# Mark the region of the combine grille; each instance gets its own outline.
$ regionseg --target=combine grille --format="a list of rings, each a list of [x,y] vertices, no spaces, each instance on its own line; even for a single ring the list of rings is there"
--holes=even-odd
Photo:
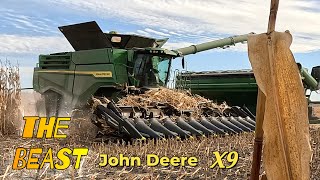
[[[69,69],[70,64],[71,60],[71,55],[68,53],[65,54],[41,55],[39,61],[39,68],[42,69]]]

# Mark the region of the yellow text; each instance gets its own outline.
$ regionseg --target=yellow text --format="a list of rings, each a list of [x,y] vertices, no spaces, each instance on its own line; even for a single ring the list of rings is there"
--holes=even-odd
[[[46,117],[28,116],[24,116],[25,124],[22,137],[25,138],[31,138],[34,136],[34,132],[36,128],[36,123],[38,122],[38,129],[36,134],[36,138],[43,138],[45,135],[45,138],[66,138],[66,134],[60,134],[58,133],[60,129],[66,129],[69,127],[68,124],[61,124],[61,122],[66,121],[70,121],[71,117],[59,117],[57,118],[53,116],[48,119]]]
[[[49,148],[47,152],[43,152],[43,148],[33,148],[29,149],[23,148],[17,148],[15,154],[13,162],[12,169],[16,170],[20,170],[25,168],[28,169],[42,169],[45,164],[49,164],[50,168],[53,169],[63,170],[69,167],[71,164],[70,156],[75,156],[76,158],[74,165],[74,169],[79,169],[82,156],[87,156],[88,154],[88,149],[86,148],[77,148],[71,149],[67,148],[63,148],[58,151],[56,155],[58,162],[54,160],[54,158],[53,153],[51,148]],[[45,154],[43,159],[38,158],[44,154]]]

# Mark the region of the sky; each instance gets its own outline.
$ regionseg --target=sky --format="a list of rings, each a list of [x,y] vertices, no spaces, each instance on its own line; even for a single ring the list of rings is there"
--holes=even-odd
[[[269,1],[241,0],[151,0],[71,0],[0,0],[0,58],[2,62],[8,61],[12,64],[19,64],[21,76],[22,87],[32,87],[32,76],[33,70],[38,60],[38,55],[64,51],[74,51],[68,42],[56,27],[89,21],[96,21],[103,31],[108,32],[113,30],[122,33],[135,34],[160,38],[170,38],[164,48],[173,49],[207,41],[251,32],[262,33],[266,32],[269,12]],[[296,60],[311,71],[312,66],[320,66],[320,0],[282,0],[280,4],[277,18],[276,31],[282,31],[289,30],[293,36],[293,41],[291,48]],[[247,69],[251,68],[248,58],[246,44],[238,44],[227,49],[216,49],[185,57],[188,71],[201,71]],[[182,70],[181,61],[176,60],[171,68]],[[315,99],[320,99],[320,95],[315,95]]]

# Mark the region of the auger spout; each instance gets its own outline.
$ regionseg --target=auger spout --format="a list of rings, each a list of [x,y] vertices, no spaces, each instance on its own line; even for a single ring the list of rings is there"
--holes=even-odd
[[[319,72],[319,67],[314,67],[312,72],[313,73],[309,74],[306,68],[302,67],[303,66],[299,63],[297,63],[298,67],[300,71],[301,76],[305,86],[307,86],[307,88],[313,91],[319,90],[320,88],[319,77],[316,77],[320,75],[318,74],[317,76],[316,73],[314,72],[318,71]]]

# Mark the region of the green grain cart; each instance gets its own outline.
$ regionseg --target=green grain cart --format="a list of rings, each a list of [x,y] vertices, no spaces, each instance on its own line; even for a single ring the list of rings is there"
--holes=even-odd
[[[226,101],[229,105],[236,106],[244,106],[250,109],[251,112],[255,113],[257,100],[258,87],[255,80],[253,72],[250,70],[226,70],[224,71],[215,71],[191,72],[187,72],[181,73],[176,76],[176,87],[178,88],[187,89],[191,90],[192,93],[201,95],[219,103]],[[312,69],[311,76],[307,71],[307,69],[302,67],[300,63],[297,63],[302,78],[303,84],[307,94],[307,90],[314,91],[319,90],[320,86],[319,84],[320,80],[320,66],[315,67]],[[310,102],[310,95],[306,95],[309,102]],[[309,110],[310,116],[312,108],[310,105]],[[310,119],[314,119],[311,116]]]
[[[187,72],[181,73],[176,76],[176,88],[180,89],[186,89],[191,90],[192,93],[200,95],[219,103],[227,102],[229,105],[240,106],[244,105],[248,108],[254,113],[257,99],[257,85],[254,76],[253,72],[250,70],[226,70],[224,71],[213,71],[191,72]]]

